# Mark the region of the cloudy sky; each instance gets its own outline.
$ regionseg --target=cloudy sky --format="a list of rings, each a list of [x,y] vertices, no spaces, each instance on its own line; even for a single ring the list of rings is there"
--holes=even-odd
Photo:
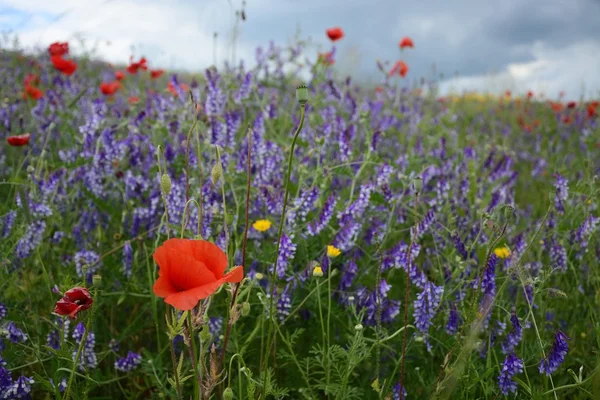
[[[28,49],[41,48],[56,40],[69,40],[76,54],[94,48],[96,55],[110,61],[126,63],[131,55],[145,55],[154,67],[200,70],[212,64],[215,57],[221,62],[232,57],[244,58],[250,66],[254,60],[254,49],[273,40],[280,45],[290,43],[298,34],[314,43],[306,52],[312,59],[318,50],[327,50],[331,46],[324,32],[327,27],[342,26],[347,36],[338,43],[337,68],[362,80],[375,82],[378,78],[374,60],[403,60],[410,65],[409,78],[433,78],[432,64],[436,66],[436,75],[444,74],[443,90],[475,90],[501,92],[507,89],[522,93],[530,89],[554,98],[563,90],[569,98],[600,97],[600,0],[456,0],[452,1],[436,0],[246,0],[245,10],[247,19],[234,36],[235,11],[243,8],[241,0],[0,0],[0,30],[18,34],[22,46]],[[401,53],[397,43],[403,35],[412,37],[417,48]],[[214,32],[218,33],[215,47]]]

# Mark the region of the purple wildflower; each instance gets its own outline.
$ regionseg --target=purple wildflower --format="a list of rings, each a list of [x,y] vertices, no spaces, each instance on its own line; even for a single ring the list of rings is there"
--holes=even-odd
[[[142,363],[142,358],[140,354],[130,351],[129,351],[126,357],[123,357],[117,360],[114,365],[116,370],[123,372],[130,372],[138,367]]]
[[[565,209],[564,208],[564,201],[566,201],[568,197],[568,180],[564,178],[559,174],[556,174],[556,180],[554,186],[556,189],[555,199],[554,200],[556,209],[558,214],[564,214]]]
[[[242,100],[244,100],[249,97],[252,88],[253,82],[253,76],[252,72],[248,72],[245,76],[243,81],[239,88],[239,90],[233,94],[233,99],[236,104],[241,104]]]
[[[523,361],[517,357],[514,353],[510,353],[505,359],[502,368],[501,372],[498,378],[498,383],[503,394],[505,395],[516,392],[517,388],[517,384],[512,380],[513,376],[519,373],[523,373],[524,366]]]
[[[21,343],[27,341],[27,335],[22,331],[18,328],[14,322],[9,322],[4,329],[4,333],[5,335],[11,342],[16,343]]]
[[[133,250],[131,245],[129,241],[126,241],[123,248],[123,271],[126,277],[131,277],[132,271],[133,254]]]
[[[279,252],[277,262],[277,267],[276,274],[279,279],[283,279],[285,276],[286,270],[290,261],[293,260],[296,250],[296,246],[289,237],[284,232],[281,237]]]
[[[563,272],[567,270],[567,254],[566,250],[563,246],[556,242],[554,242],[550,248],[550,256],[553,267],[558,270]]]
[[[577,230],[575,234],[575,237],[581,248],[584,249],[587,247],[589,238],[598,226],[600,223],[600,217],[597,218],[592,215],[591,214]]]
[[[7,308],[4,304],[0,303],[0,321],[6,317],[7,313]]]
[[[401,382],[398,382],[393,388],[392,395],[392,399],[395,400],[402,400],[406,398],[407,397],[407,393]]]
[[[521,342],[522,338],[522,328],[519,321],[515,311],[513,311],[510,318],[512,327],[512,329],[507,336],[506,341],[501,345],[503,353],[506,354],[512,353],[517,345]]]
[[[32,223],[28,226],[26,231],[24,235],[20,238],[17,244],[15,251],[18,258],[23,259],[27,257],[38,247],[42,240],[46,227],[45,221],[37,221]]]
[[[78,276],[82,278],[84,267],[86,268],[88,276],[90,276],[99,268],[98,263],[101,257],[94,251],[83,250],[78,252],[74,256],[74,260],[76,267],[76,271]]]
[[[6,214],[4,218],[2,232],[1,237],[4,238],[8,237],[12,231],[14,224],[16,219],[17,213],[15,210],[11,210]]]
[[[442,286],[437,286],[431,282],[427,281],[424,286],[422,291],[417,296],[417,298],[414,303],[414,311],[415,325],[419,331],[426,335],[428,334],[429,327],[431,326],[433,317],[439,306],[444,289]]]
[[[431,208],[419,223],[411,228],[411,237],[415,242],[422,237],[429,229],[435,221],[435,212],[433,208]]]
[[[539,366],[539,372],[544,373],[548,376],[555,372],[564,361],[566,355],[568,350],[568,345],[567,340],[571,340],[566,334],[559,330],[555,333],[555,340],[553,344],[552,348],[549,354],[541,362]]]
[[[55,350],[59,350],[61,346],[61,340],[60,333],[56,330],[52,330],[47,334],[46,345],[51,348]]]
[[[292,306],[292,297],[291,293],[292,289],[290,284],[288,284],[280,295],[278,300],[276,304],[277,315],[282,323],[290,314]]]
[[[329,223],[334,213],[334,209],[337,202],[335,195],[331,195],[327,200],[321,212],[316,220],[307,225],[307,234],[310,236],[315,236],[319,234]]]
[[[90,331],[87,336],[83,348],[80,361],[78,366],[80,370],[84,370],[86,368],[93,369],[97,367],[98,363],[97,355],[94,350],[95,344],[95,334]],[[74,339],[76,344],[79,345],[85,333],[85,326],[81,321],[75,328],[72,334],[72,338]],[[77,350],[74,350],[72,354],[73,361],[77,355]]]
[[[34,378],[30,377],[21,376],[5,389],[3,393],[3,399],[30,399],[31,386],[34,382]]]
[[[448,322],[446,326],[446,332],[451,335],[453,335],[457,332],[459,323],[461,319],[459,315],[455,305],[453,303],[452,305],[449,314]]]
[[[496,292],[495,271],[496,265],[498,261],[498,257],[492,253],[488,261],[487,266],[482,279],[481,288],[484,294],[491,296],[494,296]]]

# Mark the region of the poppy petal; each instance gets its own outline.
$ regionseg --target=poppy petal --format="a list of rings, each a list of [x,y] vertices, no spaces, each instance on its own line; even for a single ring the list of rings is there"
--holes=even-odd
[[[224,282],[221,280],[205,285],[181,292],[170,295],[165,298],[165,303],[169,304],[181,311],[188,311],[195,307],[199,301],[213,294]]]
[[[177,289],[166,276],[160,276],[156,281],[153,286],[153,291],[156,296],[163,298],[169,296],[178,292]]]
[[[228,259],[224,252],[216,245],[210,242],[203,240],[170,239],[165,242],[164,245],[170,248],[175,249],[179,252],[192,255],[194,259],[202,262],[214,274],[215,280],[223,276],[223,274],[228,264]]]
[[[173,248],[166,248],[166,257],[168,265],[166,272],[163,276],[167,277],[173,286],[182,291],[208,284],[218,280],[208,267],[203,262],[196,259],[189,253],[185,253]]]
[[[243,266],[237,266],[225,275],[224,275],[222,279],[226,282],[230,282],[235,283],[240,282],[244,277],[244,275]]]

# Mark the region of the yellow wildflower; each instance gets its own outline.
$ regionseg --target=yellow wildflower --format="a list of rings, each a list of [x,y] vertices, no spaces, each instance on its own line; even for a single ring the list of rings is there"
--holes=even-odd
[[[257,220],[257,221],[253,223],[252,227],[256,230],[262,232],[266,231],[270,228],[272,224],[271,221],[265,219],[263,220]]]
[[[498,257],[502,259],[508,258],[509,257],[511,253],[510,249],[506,246],[502,247],[499,247],[495,249],[494,250],[494,254]]]
[[[312,275],[316,277],[322,277],[323,275],[323,271],[321,266],[320,265],[316,265],[313,270]]]
[[[327,253],[328,257],[336,257],[340,255],[341,253],[341,251],[339,249],[332,245],[328,245],[327,248]]]

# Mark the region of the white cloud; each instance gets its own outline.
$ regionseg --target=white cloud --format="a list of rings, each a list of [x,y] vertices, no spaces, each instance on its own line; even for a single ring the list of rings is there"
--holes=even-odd
[[[226,36],[231,32],[233,12],[225,1],[207,0],[197,3],[178,1],[142,0],[86,0],[85,4],[76,0],[65,0],[49,2],[44,0],[1,0],[0,5],[31,14],[33,18],[22,28],[17,31],[21,45],[27,49],[44,48],[51,42],[68,40],[75,54],[85,51],[76,38],[84,38],[85,48],[95,47],[97,56],[111,62],[127,63],[134,47],[136,57],[145,55],[152,66],[193,70],[199,70],[213,64],[214,32],[221,32],[217,44],[217,54],[223,57],[231,53],[230,41]],[[252,58],[254,49],[238,43],[237,57]]]
[[[531,52],[535,60],[530,62],[509,64],[505,70],[499,73],[455,78],[445,81],[441,86],[442,93],[469,91],[479,91],[500,94],[507,90],[511,90],[516,93],[524,93],[530,89],[536,94],[545,94],[546,97],[555,98],[563,89],[569,99],[577,99],[581,96],[588,98],[598,98],[600,86],[600,77],[597,72],[600,68],[600,43],[590,41],[575,44],[563,49],[557,50],[540,43],[534,45]]]

